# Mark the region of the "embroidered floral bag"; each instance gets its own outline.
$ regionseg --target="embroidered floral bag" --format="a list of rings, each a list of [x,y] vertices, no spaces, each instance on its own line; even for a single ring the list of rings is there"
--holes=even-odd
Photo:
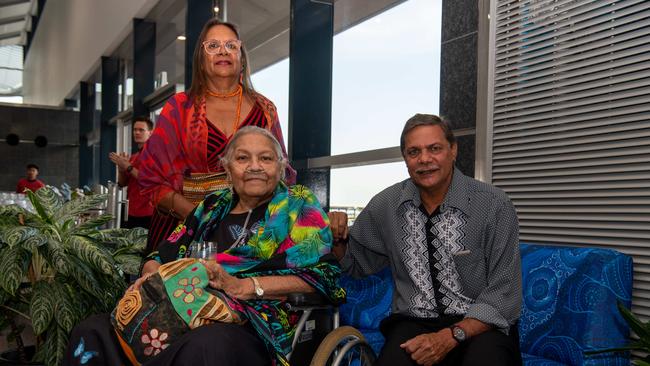
[[[146,280],[138,291],[128,291],[111,314],[111,321],[123,350],[134,365],[139,365],[155,356],[188,331],[199,326],[216,322],[242,323],[241,314],[233,309],[233,305],[226,296],[208,286],[208,275],[205,266],[193,258],[186,258],[162,265],[157,272]]]

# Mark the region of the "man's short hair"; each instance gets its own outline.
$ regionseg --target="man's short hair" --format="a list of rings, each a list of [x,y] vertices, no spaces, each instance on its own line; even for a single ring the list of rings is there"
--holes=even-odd
[[[451,145],[456,144],[456,139],[453,133],[452,127],[448,121],[436,115],[428,114],[415,114],[414,116],[407,120],[400,137],[400,150],[404,156],[405,142],[405,138],[408,133],[415,128],[421,126],[438,126],[442,129],[446,139]]]
[[[26,170],[28,170],[33,168],[37,170],[37,171],[40,170],[38,166],[34,164],[31,164],[31,163],[26,166]]]
[[[136,122],[145,122],[147,125],[149,131],[153,130],[154,126],[154,124],[151,119],[147,116],[139,116],[135,118],[134,117],[133,124],[134,126]]]

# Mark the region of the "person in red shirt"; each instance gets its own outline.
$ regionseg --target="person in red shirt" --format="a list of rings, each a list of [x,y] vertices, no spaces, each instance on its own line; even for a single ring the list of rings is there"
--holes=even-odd
[[[39,173],[39,169],[37,165],[33,164],[28,164],[26,168],[26,178],[21,178],[18,182],[16,190],[17,193],[25,193],[25,189],[28,189],[34,192],[46,185],[43,182],[37,179]]]
[[[149,229],[152,213],[153,215],[153,207],[150,203],[148,197],[141,194],[139,185],[137,181],[140,165],[138,152],[129,157],[126,153],[119,153],[111,152],[109,155],[110,160],[118,166],[118,185],[121,187],[128,186],[128,201],[129,199],[128,219],[123,226],[127,228],[140,227]],[[154,126],[152,121],[146,116],[134,118],[133,129],[133,138],[140,151],[151,135]]]

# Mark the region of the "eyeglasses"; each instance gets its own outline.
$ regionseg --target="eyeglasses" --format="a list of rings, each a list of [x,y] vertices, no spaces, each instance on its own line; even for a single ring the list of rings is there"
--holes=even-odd
[[[222,45],[227,53],[233,53],[239,51],[241,47],[241,40],[229,40],[224,42],[217,40],[209,40],[202,43],[206,53],[212,55],[218,53]]]

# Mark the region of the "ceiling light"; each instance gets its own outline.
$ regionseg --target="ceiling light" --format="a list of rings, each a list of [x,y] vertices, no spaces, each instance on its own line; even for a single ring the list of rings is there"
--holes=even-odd
[[[182,41],[186,40],[186,36],[182,35],[179,35],[177,38],[177,39]]]

